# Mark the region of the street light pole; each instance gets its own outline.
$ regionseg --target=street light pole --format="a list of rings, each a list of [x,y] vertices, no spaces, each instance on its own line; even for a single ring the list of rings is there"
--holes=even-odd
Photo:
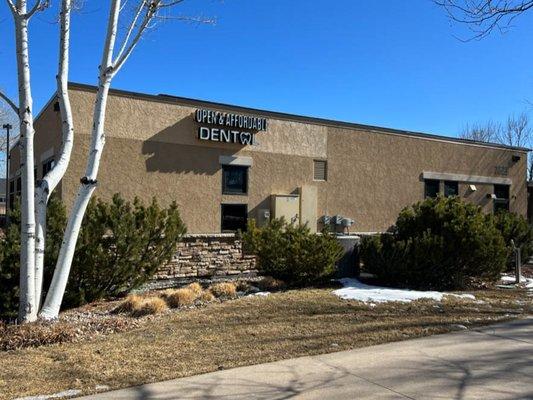
[[[3,125],[3,127],[6,131],[6,162],[5,185],[5,206],[6,224],[7,226],[9,199],[9,170],[10,148],[10,130],[14,127],[8,123]]]

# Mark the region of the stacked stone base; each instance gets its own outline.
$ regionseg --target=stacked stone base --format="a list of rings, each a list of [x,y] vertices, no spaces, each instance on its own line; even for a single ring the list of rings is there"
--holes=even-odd
[[[178,286],[193,281],[203,281],[208,282],[221,280],[252,279],[256,276],[256,260],[254,256],[243,254],[241,242],[232,234],[214,234],[212,235],[187,235],[179,245],[173,258],[168,264],[159,269],[151,282],[146,286],[150,289]]]

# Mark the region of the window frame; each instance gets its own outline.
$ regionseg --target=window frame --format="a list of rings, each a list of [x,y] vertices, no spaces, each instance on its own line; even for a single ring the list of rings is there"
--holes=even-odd
[[[224,208],[227,207],[243,207],[244,209],[244,223],[242,229],[241,229],[243,232],[246,231],[247,226],[248,222],[248,204],[244,203],[221,203],[220,208],[220,229],[222,233],[235,233],[239,231],[239,229],[224,229]]]
[[[443,184],[443,193],[445,197],[459,196],[459,182],[457,181],[444,181]],[[447,188],[451,187],[449,186],[453,186],[456,188],[455,193],[456,194],[448,194],[447,192]]]
[[[441,192],[440,183],[442,181],[435,179],[424,179],[424,199],[432,198],[434,199],[438,197]],[[432,196],[428,195],[428,183],[432,182],[430,183],[436,183],[437,185],[437,191],[435,196]]]
[[[41,163],[42,173],[42,178],[44,178],[46,174],[47,173],[55,167],[55,159],[53,156],[46,159]],[[50,163],[51,163],[51,165],[49,169],[45,171],[45,166]]]
[[[494,186],[493,184],[493,192],[494,196],[496,196],[498,191],[496,187],[503,188],[505,187],[505,193],[506,191],[505,197],[496,197],[494,198],[493,203],[493,213],[496,213],[502,210],[509,212],[510,212],[510,185],[499,185],[495,184]],[[504,206],[502,209],[502,205]]]
[[[249,166],[238,165],[224,164],[222,167],[222,195],[229,195],[248,196],[249,188]],[[227,188],[226,183],[226,175],[229,169],[240,170],[244,171],[244,191],[238,191],[232,190]]]

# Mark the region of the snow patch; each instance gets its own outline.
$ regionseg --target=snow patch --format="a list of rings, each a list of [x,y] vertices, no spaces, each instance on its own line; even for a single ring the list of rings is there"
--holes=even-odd
[[[31,396],[23,397],[15,399],[16,400],[40,400],[57,399],[67,397],[77,396],[81,394],[82,392],[81,390],[77,390],[71,389],[72,390],[68,390],[49,395],[43,395]]]
[[[521,284],[525,284],[525,287],[529,289],[533,289],[533,278],[527,278],[523,276],[520,277],[520,282]],[[505,283],[509,283],[512,284],[516,282],[516,278],[514,275],[506,274],[502,274],[501,281]]]
[[[344,299],[351,300],[355,300],[367,303],[401,302],[410,302],[414,300],[425,299],[429,299],[441,302],[445,295],[450,295],[466,299],[475,300],[475,296],[468,294],[452,294],[435,291],[421,291],[374,286],[365,284],[356,279],[350,278],[339,279],[344,288],[333,291],[334,294]]]
[[[247,295],[249,296],[256,296],[265,297],[270,295],[272,293],[264,291],[266,292],[258,292]]]

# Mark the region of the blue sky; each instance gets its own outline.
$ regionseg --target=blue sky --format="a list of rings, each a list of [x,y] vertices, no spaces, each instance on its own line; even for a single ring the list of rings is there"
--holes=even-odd
[[[164,93],[265,109],[445,135],[457,135],[466,123],[505,119],[508,114],[523,111],[533,99],[533,12],[516,20],[513,28],[504,35],[497,33],[483,40],[463,43],[452,35],[468,37],[466,28],[450,23],[443,11],[430,0],[388,0],[382,1],[332,0],[189,0],[175,11],[175,15],[199,15],[216,17],[218,21],[214,26],[168,21],[161,23],[147,35],[113,83],[114,88],[157,94]],[[86,0],[84,9],[73,16],[71,81],[95,84],[102,45],[108,1]],[[53,8],[31,21],[31,60],[35,107],[40,110],[55,88],[57,48],[57,27]],[[11,18],[5,4],[0,4],[0,86],[12,96],[16,94],[14,43]]]

